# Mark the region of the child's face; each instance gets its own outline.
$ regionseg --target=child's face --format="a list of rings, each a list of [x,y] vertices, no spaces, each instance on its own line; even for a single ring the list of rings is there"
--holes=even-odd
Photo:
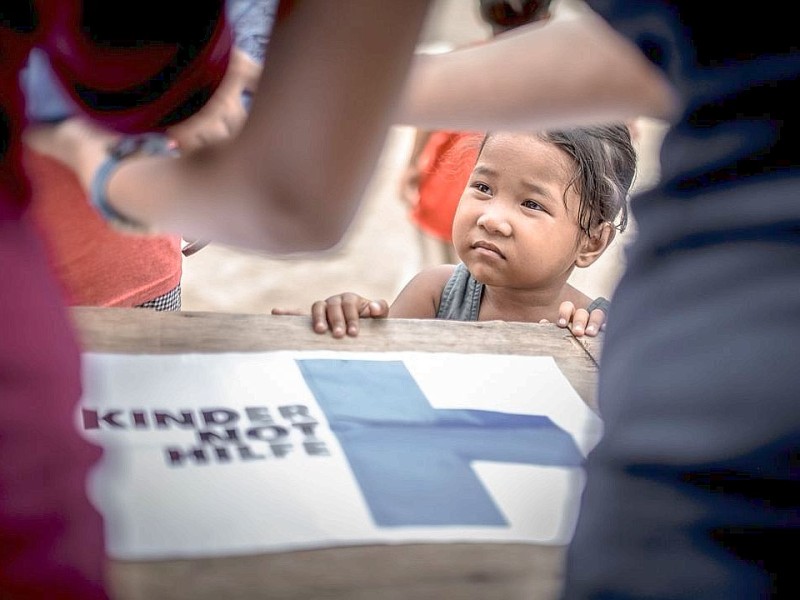
[[[571,272],[578,254],[581,233],[578,223],[579,199],[573,187],[566,191],[574,169],[572,159],[560,149],[530,134],[491,134],[485,144],[458,206],[453,225],[453,241],[459,256],[475,278],[485,284],[524,289],[538,289],[562,285]]]

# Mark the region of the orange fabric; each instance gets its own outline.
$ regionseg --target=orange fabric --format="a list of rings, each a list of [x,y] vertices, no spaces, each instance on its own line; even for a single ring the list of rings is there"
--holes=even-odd
[[[85,192],[72,171],[56,160],[27,149],[25,160],[33,192],[27,216],[44,238],[51,266],[64,291],[66,302],[70,305],[81,305],[115,307],[133,307],[169,292],[180,283],[182,262],[180,236],[147,236],[125,233],[112,228],[90,205]]]
[[[433,131],[416,161],[420,175],[418,204],[410,211],[410,219],[424,232],[443,241],[452,241],[452,225],[457,206],[475,164],[482,135],[471,132]]]

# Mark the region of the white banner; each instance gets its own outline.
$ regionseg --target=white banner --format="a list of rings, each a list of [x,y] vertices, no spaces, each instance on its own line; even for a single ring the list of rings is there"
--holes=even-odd
[[[408,352],[404,353],[286,352],[165,355],[83,354],[84,396],[75,421],[83,435],[106,450],[90,481],[90,493],[106,520],[108,554],[119,559],[189,558],[355,544],[424,542],[495,541],[566,544],[572,536],[583,479],[582,461],[601,435],[601,422],[577,395],[551,357]]]

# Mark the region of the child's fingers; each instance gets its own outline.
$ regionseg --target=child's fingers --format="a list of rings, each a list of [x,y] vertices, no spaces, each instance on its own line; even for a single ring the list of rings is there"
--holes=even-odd
[[[341,306],[340,311],[334,313],[337,318],[341,315],[344,320],[344,329],[342,333],[352,336],[357,336],[359,327],[358,326],[360,314],[365,303],[365,299],[353,293],[345,293],[340,296],[341,300]],[[342,337],[336,334],[341,330],[338,322],[333,329],[334,337]],[[329,324],[330,322],[330,310],[329,312]]]
[[[331,334],[335,338],[343,338],[347,330],[347,325],[345,315],[343,311],[343,307],[341,303],[332,304],[328,303],[326,307],[326,317]]]
[[[365,311],[362,312],[362,316],[366,316],[373,318],[384,318],[388,316],[389,312],[389,306],[387,301],[383,299],[370,301],[366,306]],[[365,315],[363,313],[364,312],[368,313]]]
[[[557,321],[557,325],[563,328],[567,327],[572,319],[575,312],[575,305],[570,301],[563,301],[559,307],[559,313]]]
[[[585,331],[587,336],[596,336],[598,332],[605,328],[606,314],[602,309],[594,309],[589,316],[589,320]]]
[[[328,300],[321,300],[313,303],[311,308],[312,328],[317,333],[324,333],[328,331],[328,317],[327,312],[328,304]]]
[[[587,310],[582,308],[576,310],[573,316],[571,329],[573,334],[577,337],[583,336],[589,320],[589,314]]]
[[[347,330],[346,318],[341,300],[341,296],[336,296],[326,300],[325,309],[325,319],[328,327],[333,337],[338,338],[344,337]]]
[[[315,301],[311,308],[312,326],[315,332],[324,333],[330,330],[333,338],[340,338],[346,335],[354,336],[358,335],[358,324],[361,316],[370,317],[372,309],[377,312],[377,316],[386,316],[378,314],[385,310],[388,314],[388,306],[385,301],[371,302],[355,293],[344,293],[329,297],[323,301]],[[375,305],[371,309],[370,305]]]

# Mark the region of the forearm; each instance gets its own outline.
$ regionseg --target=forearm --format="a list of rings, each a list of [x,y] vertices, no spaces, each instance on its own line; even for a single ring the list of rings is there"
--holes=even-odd
[[[487,44],[440,55],[416,57],[399,107],[398,122],[419,127],[471,129],[537,129],[612,120],[623,120],[639,116],[668,119],[677,108],[674,93],[664,77],[631,43],[615,32],[597,16],[592,13],[543,25],[535,24],[523,27]]]

